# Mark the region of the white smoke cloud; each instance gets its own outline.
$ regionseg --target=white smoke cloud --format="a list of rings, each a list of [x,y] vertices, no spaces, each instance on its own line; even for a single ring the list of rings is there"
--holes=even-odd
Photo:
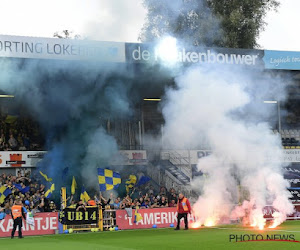
[[[10,35],[36,36],[41,37],[53,37],[54,32],[65,30],[69,30],[80,35],[84,38],[88,38],[97,40],[129,42],[137,42],[139,33],[142,27],[146,11],[142,5],[141,0],[62,0],[64,1],[56,0],[47,1],[31,0],[24,1],[14,0],[5,0],[1,2],[0,29],[0,33]]]
[[[263,104],[264,97],[270,97],[279,101],[285,99],[285,93],[282,81],[279,77],[262,76],[262,72],[255,73],[234,67],[208,66],[201,65],[187,70],[184,74],[176,78],[176,88],[167,90],[166,99],[163,108],[163,114],[166,121],[164,139],[168,148],[183,149],[181,148],[199,149],[204,142],[208,143],[213,153],[209,156],[200,159],[197,166],[207,177],[194,183],[202,193],[194,207],[194,211],[203,224],[222,223],[222,218],[230,215],[244,217],[254,226],[260,227],[264,226],[263,211],[264,205],[272,205],[277,210],[275,223],[279,224],[286,219],[286,215],[292,213],[294,207],[288,199],[291,194],[287,191],[288,183],[283,177],[282,170],[282,149],[280,137],[272,133],[269,119],[272,115],[270,106]],[[241,186],[249,192],[248,197],[241,197],[237,186]],[[245,203],[233,210],[239,201]],[[276,160],[271,161],[268,156],[276,156]]]
[[[142,27],[146,12],[141,0],[103,0],[97,2],[96,6],[97,12],[96,16],[92,18],[84,25],[83,30],[84,35],[92,39],[97,40],[131,42],[137,42],[139,33]]]

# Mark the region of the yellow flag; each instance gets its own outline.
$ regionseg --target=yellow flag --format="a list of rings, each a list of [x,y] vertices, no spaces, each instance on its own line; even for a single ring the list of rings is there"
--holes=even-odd
[[[71,194],[74,195],[77,187],[77,184],[74,176],[73,176],[71,188]]]
[[[136,223],[142,220],[143,220],[143,219],[142,215],[138,212],[138,207],[136,207],[135,212],[134,223]]]
[[[129,190],[135,186],[137,179],[138,178],[134,175],[130,175],[128,180],[125,182],[126,192],[129,193]]]
[[[46,198],[50,198],[52,194],[52,193],[55,189],[55,184],[52,184],[50,188],[46,191],[45,196]]]
[[[88,202],[86,201],[90,200],[90,198],[84,187],[83,185],[81,193],[80,198],[83,202]]]
[[[51,182],[52,180],[52,178],[48,178],[48,176],[42,172],[40,170],[40,174],[44,177],[47,182]]]

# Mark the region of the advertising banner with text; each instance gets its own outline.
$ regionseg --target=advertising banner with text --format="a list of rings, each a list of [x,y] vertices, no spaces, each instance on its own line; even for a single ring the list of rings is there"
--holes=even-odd
[[[23,219],[23,225],[22,229],[23,235],[38,235],[55,234],[55,230],[58,230],[58,213],[56,212],[53,212],[49,213],[37,213],[34,217],[34,225],[31,225],[27,224]],[[2,220],[0,220],[0,237],[9,237],[13,228],[13,220],[10,215],[6,215],[6,217]],[[17,236],[19,232],[16,232],[15,236]]]
[[[44,156],[47,152],[45,151],[0,151],[0,168],[3,167],[7,168],[8,167],[14,167],[18,168],[23,167],[35,167],[37,164]]]
[[[111,42],[97,41],[74,39],[43,38],[37,37],[28,37],[18,36],[0,35],[0,57],[28,58],[47,59],[72,60],[87,60],[107,62],[125,62],[125,43],[117,42]]]
[[[116,221],[119,229],[139,229],[152,228],[153,225],[157,225],[158,228],[165,228],[170,227],[171,224],[177,225],[177,212],[175,207],[171,208],[165,208],[143,209],[139,209],[138,211],[141,215],[143,219],[135,224],[134,221],[134,209],[132,212],[132,217],[128,217],[126,210],[116,210]],[[266,206],[263,211],[265,219],[272,219],[272,214],[276,211],[270,206]],[[288,216],[288,219],[300,219],[300,206],[295,206],[295,213]],[[230,218],[222,218],[219,224],[230,224]],[[192,215],[188,217],[189,223],[196,221],[196,218]],[[181,220],[181,226],[185,225],[184,224],[183,220]]]
[[[143,209],[139,209],[138,212],[140,213],[143,218],[142,220],[136,223],[134,223],[134,209],[132,213],[133,217],[128,217],[127,212],[124,210],[117,210],[116,213],[116,221],[119,228],[120,229],[134,229],[151,228],[155,224],[159,228],[171,227],[170,226],[170,224],[174,224],[176,227],[177,219],[177,213],[176,208],[172,207],[174,208],[165,208]],[[194,218],[192,216],[188,219],[191,221],[194,221]]]
[[[48,38],[21,36],[0,35],[0,57],[23,58],[48,59],[73,60],[88,60],[105,62],[130,63],[143,63],[154,64],[163,62],[170,57],[170,47],[160,47],[160,43],[134,43],[95,41],[83,39],[68,39]],[[300,52],[294,51],[284,51],[245,49],[219,48],[209,48],[198,46],[183,47],[178,45],[171,52],[176,55],[171,56],[177,63],[186,64],[199,64],[203,63],[210,64],[234,65],[272,69],[295,70],[300,70]]]
[[[114,155],[110,161],[110,165],[145,165],[148,163],[147,160],[147,154],[146,150],[121,150],[116,154]]]

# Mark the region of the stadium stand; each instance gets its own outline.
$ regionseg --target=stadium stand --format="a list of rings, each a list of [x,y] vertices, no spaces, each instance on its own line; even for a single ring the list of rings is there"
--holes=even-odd
[[[137,206],[141,209],[150,208],[173,207],[177,205],[177,192],[172,188],[168,190],[162,186],[159,191],[156,192],[151,184],[142,189],[138,188],[133,188],[130,193],[130,194],[122,196],[114,196],[113,193],[109,193],[108,198],[106,198],[99,193],[94,195],[94,200],[96,204],[101,206],[105,209],[115,209],[113,210],[129,208],[135,209]],[[89,205],[90,201],[84,202],[81,200],[75,201],[73,196],[67,197],[68,203],[68,207],[73,208],[79,208]]]
[[[282,129],[280,134],[281,136],[282,145],[286,148],[294,147],[296,148],[300,148],[300,130],[290,129]],[[277,130],[273,130],[274,133],[277,134],[280,132]]]
[[[19,172],[17,176],[11,175],[12,174],[7,175],[4,173],[0,175],[0,190],[2,191],[0,195],[0,206],[2,211],[6,214],[10,214],[13,203],[16,199],[19,199],[26,205],[26,208],[34,213],[43,212],[52,212],[57,211],[55,203],[51,200],[45,197],[46,189],[45,185],[41,184],[40,181],[34,178],[27,173],[23,175]],[[30,202],[28,203],[25,204],[25,201]]]
[[[9,151],[11,150],[16,151],[21,150],[19,151],[30,150],[41,150],[43,143],[43,138],[40,134],[40,130],[38,124],[32,120],[28,118],[21,118],[16,116],[6,115],[0,115],[0,151]]]

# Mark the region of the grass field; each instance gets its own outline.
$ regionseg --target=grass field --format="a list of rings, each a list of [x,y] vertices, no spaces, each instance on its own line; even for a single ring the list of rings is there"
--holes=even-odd
[[[28,236],[23,239],[0,238],[0,250],[12,249],[33,250],[37,249],[42,250],[65,250],[70,249],[74,250],[79,249],[83,250],[104,249],[149,249],[153,250],[168,249],[179,249],[183,250],[198,249],[262,249],[270,249],[274,250],[281,249],[300,249],[300,243],[280,241],[281,242],[267,241],[259,242],[255,241],[251,242],[229,242],[230,235],[261,234],[266,238],[266,234],[271,235],[288,235],[293,234],[296,241],[300,241],[300,221],[291,221],[283,224],[276,229],[259,231],[232,225],[230,226],[221,226],[213,228],[208,228],[174,231],[174,229],[156,229],[127,231],[88,233],[76,233],[65,235],[33,236]]]

